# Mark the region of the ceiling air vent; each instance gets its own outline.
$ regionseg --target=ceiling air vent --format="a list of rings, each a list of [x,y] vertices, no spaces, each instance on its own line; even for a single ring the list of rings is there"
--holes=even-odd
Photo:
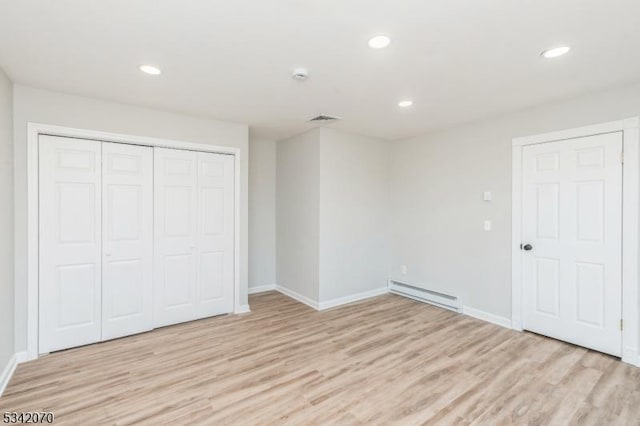
[[[308,121],[313,122],[326,122],[339,120],[341,118],[325,115],[319,115]]]

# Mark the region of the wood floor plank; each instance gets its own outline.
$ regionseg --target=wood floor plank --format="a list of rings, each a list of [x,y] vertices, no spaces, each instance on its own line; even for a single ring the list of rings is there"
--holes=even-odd
[[[279,293],[271,292],[250,296],[251,314],[218,317],[167,327],[143,334],[51,354],[18,367],[0,402],[0,411],[53,411],[58,424],[96,424],[119,425],[141,424],[336,425],[401,425],[598,424],[640,425],[640,370],[609,356],[530,333],[521,333],[394,295],[386,295],[319,313]]]

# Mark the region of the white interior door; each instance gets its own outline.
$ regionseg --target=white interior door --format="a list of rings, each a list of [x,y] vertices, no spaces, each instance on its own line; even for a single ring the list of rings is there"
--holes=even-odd
[[[197,318],[196,270],[197,190],[197,152],[176,149],[154,148],[155,251],[154,266],[154,326],[163,326],[191,320]]]
[[[234,268],[234,157],[229,155],[197,152],[198,168],[198,199],[197,262],[198,266],[197,285],[198,317],[204,317],[233,312]]]
[[[103,317],[102,340],[120,337],[150,330],[153,326],[153,148],[149,147],[103,142],[102,147],[103,171],[102,183],[103,187],[103,250],[102,311]]]
[[[539,333],[617,356],[621,355],[622,284],[621,280],[622,242],[622,133],[611,133],[523,147],[523,285],[524,328]]]
[[[39,352],[42,353],[97,342],[101,337],[101,142],[41,135],[39,139],[39,236]]]

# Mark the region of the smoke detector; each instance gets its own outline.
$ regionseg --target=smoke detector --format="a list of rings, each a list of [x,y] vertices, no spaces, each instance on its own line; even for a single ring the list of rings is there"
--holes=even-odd
[[[307,79],[309,75],[309,71],[305,68],[295,68],[292,73],[292,77],[294,80],[303,81]]]

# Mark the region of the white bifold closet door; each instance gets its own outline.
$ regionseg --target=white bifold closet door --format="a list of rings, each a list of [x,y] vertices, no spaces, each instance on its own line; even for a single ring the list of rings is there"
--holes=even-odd
[[[40,226],[39,257],[39,352],[44,353],[143,332],[161,326],[232,312],[234,300],[234,156],[141,146],[43,135],[39,140],[39,210]]]
[[[197,261],[196,290],[199,318],[233,312],[234,249],[234,157],[230,155],[197,152],[198,167],[197,227]]]
[[[42,135],[39,139],[39,189],[40,195],[39,216],[40,220],[39,229],[40,240],[39,251],[39,352],[43,353],[91,343],[101,340],[101,297],[102,263],[101,201],[102,197],[101,168],[101,142]]]
[[[40,188],[39,352],[43,353],[96,342],[152,329],[153,215],[153,148],[60,137],[39,136]]]
[[[103,176],[102,181],[103,206],[102,223],[103,246],[102,259],[103,276],[102,285],[102,340],[116,338],[153,329],[153,148],[149,147],[114,143],[102,143]]]
[[[233,312],[234,251],[233,246],[234,218],[234,156],[172,149],[156,148],[154,152],[155,228],[154,326],[163,326],[210,316]]]

